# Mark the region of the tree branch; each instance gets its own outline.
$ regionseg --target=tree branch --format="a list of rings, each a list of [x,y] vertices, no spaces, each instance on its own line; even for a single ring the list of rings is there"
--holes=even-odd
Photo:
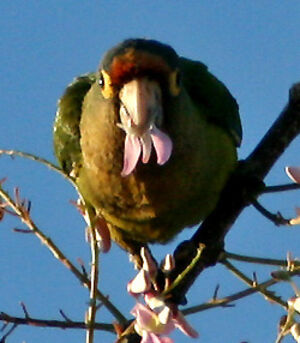
[[[86,322],[89,328],[86,333],[86,343],[94,343],[94,329],[96,316],[97,306],[96,307],[98,281],[99,269],[98,271],[99,252],[98,248],[97,243],[95,228],[91,227],[90,230],[90,236],[91,258],[91,281],[90,296],[90,300],[89,307],[87,315]]]
[[[256,200],[253,200],[252,204],[255,209],[272,222],[277,226],[281,226],[282,225],[287,226],[291,225],[290,222],[291,219],[287,219],[282,216],[280,212],[278,212],[275,214],[269,211],[264,207]]]
[[[73,321],[67,320],[69,321],[51,320],[40,319],[29,317],[23,317],[25,318],[19,317],[11,316],[4,312],[0,312],[0,320],[9,323],[13,323],[17,325],[29,325],[37,327],[62,328],[60,329],[88,329],[88,324],[84,322]],[[115,332],[113,324],[103,323],[94,323],[94,330],[100,330],[113,333]]]
[[[291,183],[287,184],[279,185],[269,186],[265,187],[263,193],[271,193],[287,191],[294,190],[298,190],[300,189],[300,185],[295,183]]]
[[[224,242],[226,235],[240,214],[264,189],[263,180],[277,160],[282,154],[292,141],[300,132],[300,82],[291,88],[289,94],[289,102],[277,119],[248,158],[240,163],[230,178],[221,195],[218,203],[215,209],[205,220],[191,239],[191,240],[179,245],[176,249],[174,253],[176,260],[176,267],[172,274],[172,279],[182,272],[189,263],[190,259],[194,256],[197,247],[201,243],[206,246],[198,262],[190,273],[190,277],[172,291],[173,299],[178,302],[182,301],[182,295],[186,293],[197,277],[204,269],[217,263],[223,248]],[[194,253],[190,250],[194,249]]]
[[[11,198],[7,192],[5,192],[0,183],[0,196],[11,208],[24,223],[40,240],[52,253],[54,257],[61,261],[76,277],[83,285],[89,289],[91,288],[91,284],[89,279],[82,273],[75,266],[63,253],[53,242],[50,238],[45,235],[35,224],[30,215],[28,211],[24,206],[23,202],[18,199],[15,201]],[[104,305],[115,317],[121,324],[127,323],[127,320],[119,310],[97,289],[96,291],[97,297]]]
[[[249,286],[253,288],[254,288],[266,298],[271,301],[276,303],[287,309],[287,303],[283,301],[280,297],[276,296],[273,292],[268,291],[264,285],[262,288],[262,284],[258,284],[258,285],[249,278],[234,266],[229,262],[229,261],[225,260],[221,262],[236,276],[244,282]],[[269,280],[269,286],[273,285],[271,284],[276,284],[277,282],[273,283],[274,279],[270,279],[272,280]]]
[[[72,178],[67,175],[63,170],[54,164],[49,161],[45,159],[32,154],[16,150],[10,150],[0,149],[0,156],[3,155],[7,155],[12,157],[12,158],[16,156],[19,157],[28,159],[39,163],[44,165],[50,169],[58,173],[68,180],[74,185]],[[77,190],[76,186],[75,187]]]
[[[246,256],[238,254],[232,253],[226,251],[225,253],[224,251],[224,257],[227,259],[232,259],[238,261],[244,262],[257,264],[270,265],[279,267],[283,267],[288,268],[289,264],[288,260],[281,260],[277,259],[263,258],[250,256]],[[294,260],[292,264],[296,267],[300,267],[300,261]]]

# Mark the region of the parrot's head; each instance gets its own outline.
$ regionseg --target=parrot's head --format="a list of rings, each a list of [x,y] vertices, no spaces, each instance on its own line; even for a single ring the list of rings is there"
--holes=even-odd
[[[124,157],[122,176],[126,176],[132,173],[140,159],[144,164],[149,162],[153,145],[157,158],[157,164],[162,165],[168,161],[172,153],[172,141],[168,134],[162,129],[164,118],[164,100],[168,97],[177,97],[180,92],[180,77],[178,67],[178,54],[169,46],[153,40],[139,39],[130,39],[124,41],[107,52],[101,62],[99,74],[99,83],[103,97],[114,101],[117,105],[120,122],[116,125],[125,132]]]

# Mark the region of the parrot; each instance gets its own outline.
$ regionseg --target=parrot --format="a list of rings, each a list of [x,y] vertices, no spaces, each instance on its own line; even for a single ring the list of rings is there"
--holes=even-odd
[[[227,180],[237,165],[237,151],[242,139],[242,130],[238,104],[225,85],[214,76],[203,63],[179,56],[171,46],[152,39],[137,38],[125,40],[113,47],[104,54],[97,71],[79,76],[68,86],[59,101],[54,124],[54,151],[60,166],[73,180],[84,202],[93,214],[94,222],[100,217],[107,226],[110,238],[130,254],[137,255],[141,247],[151,243],[167,243],[185,228],[194,226],[204,220],[214,209]]]

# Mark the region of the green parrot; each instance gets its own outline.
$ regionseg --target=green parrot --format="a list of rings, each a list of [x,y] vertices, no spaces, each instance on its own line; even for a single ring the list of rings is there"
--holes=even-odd
[[[55,153],[62,169],[72,177],[84,201],[94,214],[94,218],[102,218],[107,224],[111,238],[130,253],[137,254],[141,246],[152,242],[166,243],[184,228],[195,225],[207,217],[216,205],[220,194],[230,174],[237,164],[237,147],[241,143],[242,131],[237,103],[223,83],[213,76],[202,63],[178,56],[172,47],[154,40],[140,39],[128,39],[115,46],[104,55],[98,71],[78,77],[68,87],[59,101],[54,128],[54,143]]]

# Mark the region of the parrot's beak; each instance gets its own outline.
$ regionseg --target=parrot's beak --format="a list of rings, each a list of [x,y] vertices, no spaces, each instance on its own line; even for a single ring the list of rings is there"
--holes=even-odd
[[[157,121],[161,120],[162,112],[162,99],[160,85],[156,82],[147,78],[137,78],[139,79],[134,79],[124,85],[120,91],[119,96],[121,104],[120,109],[120,117],[122,125],[126,127],[127,126],[130,132],[135,134],[141,136],[153,126]]]
[[[121,122],[117,125],[126,132],[124,155],[124,161],[122,175],[127,176],[133,171],[142,153],[142,163],[148,163],[153,145],[157,155],[157,163],[161,165],[167,162],[171,154],[172,148],[172,142],[168,135],[164,133],[155,125],[161,125],[163,112],[162,105],[162,94],[160,86],[156,81],[145,78],[137,78],[123,85],[119,93],[120,107],[120,118]]]

